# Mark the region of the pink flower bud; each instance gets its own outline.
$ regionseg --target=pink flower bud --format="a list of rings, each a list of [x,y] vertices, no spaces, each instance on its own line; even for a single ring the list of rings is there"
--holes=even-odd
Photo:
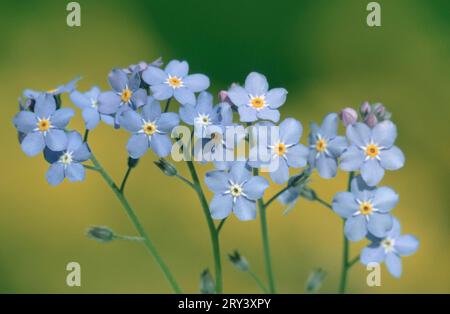
[[[360,112],[363,117],[364,117],[370,113],[371,111],[371,107],[369,103],[370,102],[364,102],[360,107]]]
[[[374,113],[370,113],[364,120],[364,121],[369,127],[373,128],[378,122],[378,120],[375,114]]]
[[[339,115],[340,118],[345,127],[346,127],[349,125],[356,123],[358,116],[357,111],[352,108],[348,107],[343,109],[342,109]]]

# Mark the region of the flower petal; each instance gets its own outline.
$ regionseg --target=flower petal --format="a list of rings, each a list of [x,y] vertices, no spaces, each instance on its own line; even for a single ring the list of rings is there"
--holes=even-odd
[[[287,90],[283,88],[274,88],[267,92],[265,100],[267,104],[268,104],[270,108],[275,109],[280,107],[285,103],[287,95]]]
[[[167,65],[165,69],[165,72],[172,76],[177,76],[175,77],[181,78],[185,77],[188,74],[189,70],[189,66],[187,62],[185,61],[171,60]]]
[[[365,156],[363,151],[358,148],[357,147],[352,145],[345,150],[341,156],[341,159],[340,168],[345,171],[356,171],[360,169],[364,161]]]
[[[336,158],[340,157],[345,150],[348,146],[348,143],[346,138],[342,136],[338,136],[328,141],[327,148],[328,151]]]
[[[36,155],[43,151],[45,146],[45,143],[43,134],[39,132],[33,132],[26,135],[21,144],[22,149],[25,153],[27,155],[31,157]]]
[[[189,125],[193,125],[194,124],[194,120],[198,113],[194,105],[188,104],[184,105],[181,105],[179,110],[179,114],[182,121]]]
[[[285,144],[297,144],[299,141],[302,134],[302,127],[301,123],[297,120],[292,118],[288,118],[281,122],[279,126],[280,134],[280,140]]]
[[[75,114],[74,110],[70,108],[63,108],[54,112],[54,113],[51,118],[51,123],[58,128],[63,129],[65,129],[68,124],[70,120]]]
[[[18,131],[26,133],[32,132],[37,126],[37,120],[36,116],[33,112],[27,111],[19,111],[14,118],[13,122]]]
[[[338,129],[338,121],[339,123],[338,115],[335,113],[329,113],[324,119],[322,123],[319,131],[321,135],[322,136],[326,138],[332,138],[336,136]]]
[[[268,84],[267,80],[265,76],[256,72],[251,72],[247,77],[245,83],[245,88],[249,94],[253,95],[254,96],[260,96],[265,94],[268,90]]]
[[[59,185],[64,179],[64,165],[60,163],[56,163],[52,164],[49,168],[46,174],[46,178],[49,184],[53,185],[54,186]]]
[[[72,156],[75,161],[78,162],[83,162],[87,160],[91,157],[91,153],[87,144],[88,143],[83,143],[78,149],[74,151]]]
[[[237,108],[240,116],[240,121],[243,122],[253,122],[257,120],[257,114],[256,109],[250,107],[246,105],[244,105]]]
[[[370,186],[374,186],[378,184],[382,179],[384,175],[384,170],[381,166],[378,160],[374,159],[370,159],[366,161],[365,161],[361,167],[361,175],[365,182]]]
[[[348,192],[340,192],[335,195],[333,199],[332,208],[337,214],[343,218],[348,218],[352,216],[353,214],[359,210],[359,206],[355,199],[354,195],[352,193]]]
[[[132,110],[125,110],[119,117],[119,122],[120,126],[124,128],[128,131],[134,133],[135,133],[142,129],[143,121],[142,122],[142,117],[136,112]]]
[[[253,176],[247,181],[243,187],[243,191],[249,199],[254,200],[256,200],[262,197],[263,197],[264,192],[269,186],[269,182],[264,178],[260,176]]]
[[[287,149],[286,156],[287,158],[287,162],[289,166],[294,168],[298,168],[306,166],[309,153],[309,149],[305,146],[301,144],[297,144]]]
[[[165,83],[160,83],[162,84],[154,85],[153,85],[150,87],[152,92],[153,97],[157,100],[166,100],[173,96],[174,91],[172,87]]]
[[[276,169],[272,169],[273,165],[277,165],[275,163],[271,163],[270,169],[271,168],[270,176],[273,181],[278,184],[282,184],[288,181],[289,177],[289,169],[286,160],[283,158],[277,158],[278,162],[278,164],[276,167]]]
[[[119,108],[121,101],[120,97],[115,93],[111,91],[107,91],[109,92],[104,92],[99,95],[98,100],[98,109],[100,113],[105,114],[112,114],[116,113]]]
[[[245,161],[237,161],[235,162],[234,162],[230,170],[229,177],[232,181],[232,182],[236,184],[240,184],[250,179],[251,175],[250,169]]]
[[[388,212],[394,208],[397,204],[399,200],[399,195],[392,189],[388,187],[380,187],[374,191],[373,202],[373,206],[377,209],[384,213]]]
[[[344,232],[347,238],[351,241],[357,242],[365,238],[367,234],[367,228],[365,219],[362,214],[357,216],[351,217],[350,217],[345,221]]]
[[[411,235],[401,235],[395,239],[394,246],[396,252],[402,256],[408,256],[414,254],[417,250],[419,246],[419,242],[418,240],[415,236]]]
[[[392,147],[386,150],[381,150],[379,155],[380,159],[381,166],[385,169],[390,170],[395,170],[399,169],[403,167],[405,162],[405,157],[403,153],[398,147],[394,146],[392,146]]]
[[[186,104],[194,104],[195,102],[195,96],[193,91],[186,87],[182,87],[174,90],[174,96],[177,101],[181,104],[183,105]]]
[[[195,92],[200,92],[206,90],[210,86],[210,82],[209,78],[205,75],[201,74],[191,74],[193,75],[189,75],[183,79],[183,81],[184,85],[192,91]]]
[[[203,92],[199,94],[196,107],[198,112],[204,114],[210,114],[213,108],[213,97],[210,93],[206,92]]]
[[[88,107],[82,111],[82,116],[85,123],[86,129],[91,130],[95,128],[98,124],[100,120],[100,115],[98,111],[96,109]]]
[[[233,207],[233,211],[235,215],[239,220],[244,221],[254,220],[256,217],[256,205],[255,201],[253,201],[249,200],[244,197],[238,197]]]
[[[157,67],[151,66],[149,66],[144,72],[143,70],[142,76],[143,80],[149,85],[158,85],[164,83],[168,76],[165,71],[164,71]]]
[[[149,97],[146,105],[142,107],[142,117],[147,121],[152,122],[157,120],[161,115],[161,107],[159,102],[152,97]]]
[[[369,264],[370,263],[376,263],[380,264],[384,261],[385,257],[385,253],[384,248],[380,245],[379,244],[375,246],[368,246],[362,249],[361,254],[360,261],[365,265]]]
[[[379,123],[373,128],[372,133],[372,139],[376,144],[386,148],[390,148],[394,143],[396,139],[397,135],[397,129],[394,123],[388,120],[386,120]]]
[[[83,109],[84,109],[91,106],[92,104],[90,99],[84,94],[78,91],[72,91],[74,92],[70,93],[70,98],[71,100],[78,108]]]
[[[49,118],[56,110],[56,103],[54,98],[53,95],[47,94],[41,94],[36,100],[34,111],[37,117],[42,118]]]
[[[171,151],[172,145],[172,143],[170,139],[167,135],[163,134],[155,134],[151,136],[150,145],[151,149],[155,152],[158,157],[165,157],[169,155]]]
[[[210,171],[206,173],[205,179],[205,183],[208,187],[209,189],[215,193],[220,193],[220,194],[225,192],[228,191],[229,187],[228,176],[224,171],[214,170],[215,171]]]
[[[131,101],[134,106],[134,108],[139,108],[145,105],[147,101],[147,96],[148,98],[147,92],[143,89],[138,89],[134,92],[133,93],[131,99]]]
[[[351,144],[355,145],[358,147],[362,146],[366,146],[370,141],[371,137],[371,130],[366,124],[362,123],[356,123],[348,126],[346,130],[347,138],[350,140]]]
[[[67,148],[67,142],[68,141],[66,133],[62,130],[58,129],[50,129],[47,133],[45,137],[45,142],[48,148],[49,148],[54,151],[61,151]]]
[[[127,87],[128,83],[128,78],[126,73],[120,69],[115,68],[111,71],[108,77],[109,83],[111,85],[112,89],[116,91],[117,92],[121,92]]]
[[[72,182],[83,181],[85,178],[85,171],[84,166],[78,163],[72,163],[65,168],[65,176]]]
[[[139,89],[141,82],[140,75],[138,71],[132,72],[128,79],[128,88],[132,91],[136,91]]]
[[[392,228],[393,222],[392,216],[388,214],[384,214],[375,212],[370,215],[370,218],[368,224],[368,231],[373,235],[376,237],[380,238],[384,238],[386,236],[388,231]]]
[[[172,112],[168,112],[166,113],[162,113],[160,117],[157,121],[157,127],[159,131],[166,133],[170,133],[175,126],[179,125],[180,120],[178,116],[178,114]]]
[[[231,87],[229,91],[228,92],[228,96],[233,103],[234,104],[239,107],[239,106],[246,105],[249,103],[250,99],[248,93],[243,87],[236,85],[232,87]]]
[[[212,218],[217,220],[222,219],[223,219],[229,216],[232,211],[233,205],[233,200],[232,196],[228,194],[226,195],[219,194],[215,194],[210,204],[210,210]]]
[[[144,155],[148,149],[149,147],[149,141],[148,137],[144,134],[133,134],[130,138],[127,143],[127,150],[130,157],[134,159],[138,159]]]
[[[257,117],[260,119],[265,120],[269,120],[274,122],[278,122],[280,118],[280,113],[279,111],[275,109],[270,109],[269,106],[258,111],[257,112]]]
[[[385,263],[389,272],[395,277],[398,278],[401,276],[402,270],[402,265],[401,258],[397,255],[394,253],[388,253],[385,259]]]

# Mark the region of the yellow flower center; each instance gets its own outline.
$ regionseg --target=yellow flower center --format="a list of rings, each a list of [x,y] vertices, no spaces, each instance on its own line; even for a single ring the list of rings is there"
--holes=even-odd
[[[276,154],[281,157],[282,156],[286,153],[287,149],[285,144],[284,143],[280,143],[276,145],[275,145],[274,149]]]
[[[366,147],[365,151],[366,155],[370,157],[370,158],[374,158],[378,156],[379,152],[379,147],[374,144],[370,144]]]
[[[145,123],[143,127],[143,130],[145,134],[149,135],[153,135],[157,130],[157,128],[155,124],[151,123]]]
[[[362,215],[370,215],[372,213],[373,209],[372,204],[368,202],[362,202],[360,205],[359,210]]]
[[[47,119],[43,119],[38,121],[37,126],[39,130],[39,131],[44,132],[48,131],[50,128],[51,124],[49,120]]]
[[[326,150],[327,146],[327,142],[323,139],[318,139],[316,143],[316,150],[319,152],[324,152]]]
[[[168,79],[168,83],[171,87],[176,88],[181,87],[182,83],[182,80],[180,78],[174,77],[169,77]]]
[[[130,100],[132,96],[133,93],[128,87],[124,89],[121,94],[121,99],[122,103],[128,103]]]
[[[251,99],[251,105],[256,109],[260,109],[264,107],[265,106],[265,102],[264,98],[260,97],[255,97]]]

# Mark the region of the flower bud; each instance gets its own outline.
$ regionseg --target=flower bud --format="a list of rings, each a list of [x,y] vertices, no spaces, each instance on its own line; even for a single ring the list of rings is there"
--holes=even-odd
[[[372,110],[373,108],[373,113],[375,113],[377,117],[382,118],[384,117],[386,111],[384,106],[380,103],[376,103],[378,104],[374,104]]]
[[[138,165],[139,159],[134,159],[130,157],[128,159],[128,167],[130,168],[134,168]]]
[[[318,291],[321,287],[326,277],[327,273],[323,270],[319,268],[311,272],[306,282],[305,289],[307,293],[314,293]]]
[[[221,90],[218,95],[218,97],[221,103],[222,102],[227,102],[228,96],[228,92],[224,90]]]
[[[339,116],[341,120],[345,127],[346,127],[357,122],[358,114],[353,108],[347,107],[340,111]]]
[[[165,175],[169,176],[173,176],[177,175],[177,171],[175,167],[170,163],[164,159],[162,158],[158,159],[160,160],[154,162],[154,163]]]
[[[369,103],[370,102],[364,102],[360,107],[360,112],[363,117],[364,117],[370,113],[371,111],[371,107]]]
[[[368,125],[369,127],[373,128],[378,122],[378,120],[375,114],[374,113],[370,113],[364,120],[364,123]]]
[[[235,268],[241,271],[246,272],[249,270],[249,265],[245,257],[241,256],[239,252],[238,251],[234,251],[233,253],[228,255],[229,259]]]
[[[206,269],[201,273],[200,284],[200,293],[205,294],[215,294],[215,285],[212,277],[208,269]]]
[[[114,240],[115,236],[113,230],[107,227],[97,226],[92,226],[94,227],[90,227],[86,232],[86,235],[90,238],[102,243],[106,243],[111,241]]]
[[[313,201],[317,199],[317,195],[316,195],[315,191],[306,186],[305,186],[301,188],[300,192],[300,196],[308,200]]]

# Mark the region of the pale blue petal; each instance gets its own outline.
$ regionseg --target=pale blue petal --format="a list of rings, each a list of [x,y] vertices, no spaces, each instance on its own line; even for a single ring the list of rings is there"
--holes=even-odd
[[[419,246],[419,242],[418,240],[415,236],[411,235],[401,235],[395,239],[394,246],[396,252],[402,256],[408,256],[414,254],[417,250]]]
[[[46,174],[46,178],[49,184],[53,185],[54,186],[59,185],[64,179],[64,165],[60,163],[53,163],[49,168]]]
[[[167,73],[159,68],[151,66],[150,66],[142,73],[142,77],[145,82],[149,85],[158,85],[164,83],[168,77]]]
[[[362,214],[358,216],[350,217],[345,221],[344,232],[348,240],[356,242],[359,241],[365,238],[367,234],[367,228],[365,219]]]
[[[364,152],[360,149],[355,146],[350,146],[349,148],[344,151],[341,157],[341,159],[340,168],[345,171],[356,171],[360,169],[364,161],[365,157]]]
[[[81,136],[78,132],[74,131],[72,131],[67,133],[67,145],[66,150],[70,152],[73,152],[77,150],[82,145],[83,141],[83,140]]]
[[[168,112],[166,113],[162,113],[160,117],[157,121],[157,129],[162,132],[166,133],[170,133],[175,126],[179,125],[179,119],[178,114],[172,112]]]
[[[292,118],[287,118],[279,125],[280,137],[281,142],[282,142],[287,145],[292,144],[297,144],[299,141],[302,134],[302,127],[301,123],[297,120]]]
[[[167,135],[163,134],[157,134],[157,133],[151,136],[150,145],[151,149],[155,152],[158,157],[165,157],[169,155],[171,151],[172,145],[172,143],[170,139]]]
[[[142,122],[142,117],[136,112],[132,110],[126,110],[120,115],[119,116],[119,122],[120,126],[130,132],[135,133],[142,129],[143,121]]]
[[[59,152],[55,152],[51,150],[47,147],[45,147],[44,150],[44,157],[47,162],[51,164],[52,164],[58,161],[63,154],[65,152],[61,151]]]
[[[45,146],[45,143],[43,134],[39,132],[33,132],[26,135],[21,144],[22,149],[25,153],[26,155],[30,156],[34,156],[42,152]]]
[[[235,215],[239,220],[244,221],[254,220],[256,217],[256,205],[255,201],[253,201],[249,200],[244,197],[238,197],[233,207],[233,211]]]
[[[246,162],[242,161],[237,161],[233,163],[233,164],[230,171],[230,179],[236,184],[240,184],[250,179],[251,175],[251,171]]]
[[[121,101],[120,96],[113,92],[109,91],[107,92],[101,93],[98,98],[98,109],[100,113],[105,114],[112,114],[116,113],[119,108]]]
[[[340,157],[341,155],[345,150],[348,146],[348,143],[346,138],[341,136],[338,136],[328,141],[327,145],[327,149],[329,153],[333,155],[336,158]]]
[[[139,89],[132,93],[131,101],[134,106],[134,108],[139,108],[145,105],[147,101],[147,96],[148,98],[147,92],[143,89]]]
[[[319,155],[319,156],[316,160],[316,169],[317,167],[319,173],[322,178],[329,179],[335,177],[337,173],[337,161],[334,157],[330,157],[323,153]]]
[[[120,69],[113,69],[110,73],[108,77],[109,82],[113,90],[117,91],[115,92],[120,92],[124,90],[127,86],[128,82],[128,78],[126,73]]]
[[[183,84],[192,91],[195,92],[200,92],[205,90],[210,86],[210,82],[209,78],[205,75],[201,74],[191,74],[193,75],[189,75],[183,79]]]
[[[198,113],[194,105],[188,104],[184,105],[181,105],[179,110],[179,114],[182,121],[189,125],[193,125],[194,124],[194,120]]]
[[[166,100],[173,96],[173,92],[174,92],[173,88],[169,86],[169,85],[165,83],[163,83],[156,85],[152,85],[151,88],[152,93],[153,97],[157,100]]]
[[[237,106],[247,105],[249,103],[250,99],[248,93],[243,87],[237,85],[232,87],[231,87],[229,91],[228,92],[228,96],[233,103]]]
[[[83,181],[85,178],[85,171],[84,166],[78,163],[72,163],[65,168],[65,176],[72,182]]]
[[[370,186],[374,186],[378,184],[382,179],[384,175],[384,170],[381,166],[378,160],[374,159],[370,159],[366,161],[365,161],[361,167],[361,175],[365,182]]]
[[[388,120],[386,120],[379,123],[373,128],[372,133],[372,140],[378,145],[386,148],[390,148],[394,143],[396,139],[397,135],[397,129],[395,125],[395,124]]]
[[[386,150],[381,150],[379,155],[380,159],[381,166],[385,169],[388,170],[397,170],[403,167],[405,162],[405,157],[403,153],[398,147],[394,146],[392,146],[392,147]]]
[[[233,199],[231,195],[227,194],[228,195],[216,194],[213,198],[210,204],[210,209],[211,215],[213,219],[220,220],[225,218],[229,216],[232,211],[233,205]]]
[[[365,146],[370,142],[371,136],[371,130],[366,124],[362,123],[356,123],[348,126],[346,130],[347,138],[350,140],[351,144],[355,145],[358,147]]]
[[[78,162],[83,162],[91,158],[91,153],[87,144],[88,143],[83,143],[78,149],[74,151],[73,155],[73,159]]]
[[[385,253],[384,248],[380,245],[379,244],[375,246],[368,246],[362,249],[361,253],[360,260],[364,265],[366,265],[370,263],[376,263],[380,264],[384,261],[385,257]]]
[[[149,147],[149,141],[148,137],[144,134],[133,134],[130,138],[127,143],[127,149],[129,156],[135,159],[139,159],[141,157],[145,154]]]
[[[145,120],[151,122],[156,121],[161,115],[161,107],[158,101],[151,97],[149,97],[148,100],[147,104],[142,108],[142,115]]]
[[[286,155],[287,159],[287,162],[289,166],[294,168],[298,168],[306,166],[309,153],[309,149],[305,146],[301,144],[297,144],[287,149]]]
[[[195,96],[193,91],[186,87],[182,87],[174,90],[174,96],[177,101],[181,104],[183,105],[186,104],[194,104],[195,102]]]
[[[322,123],[319,131],[321,135],[322,136],[326,138],[332,138],[336,136],[338,129],[338,125],[339,121],[338,116],[336,113],[329,113],[324,119]]]
[[[13,122],[18,131],[26,133],[32,132],[37,126],[37,120],[36,116],[33,112],[27,111],[19,111],[14,118]]]
[[[249,199],[254,200],[256,200],[262,197],[263,197],[264,192],[269,186],[269,182],[264,178],[260,176],[255,176],[253,177],[252,177],[245,183],[243,187],[243,191]]]
[[[373,197],[373,191],[377,188],[373,187],[369,187],[360,175],[354,177],[351,183],[351,192],[355,195],[357,199],[361,200],[365,200],[372,199]]]
[[[90,99],[84,94],[78,91],[72,91],[74,92],[70,93],[70,98],[71,100],[78,108],[83,109],[84,109],[91,106],[92,104]]]
[[[385,259],[385,263],[389,272],[395,277],[398,278],[401,276],[402,270],[402,265],[401,258],[397,255],[394,253],[388,253]]]
[[[51,118],[51,123],[58,128],[63,129],[65,129],[68,124],[70,120],[75,114],[74,110],[70,108],[63,108],[54,112],[54,113]]]
[[[115,121],[114,117],[110,115],[106,115],[102,114],[100,116],[101,120],[107,124],[108,125],[112,125],[110,126],[114,125]]]
[[[391,229],[393,225],[393,220],[391,215],[375,212],[370,215],[370,216],[368,224],[368,231],[373,235],[379,238],[384,238]]]
[[[260,119],[265,120],[269,120],[274,122],[278,122],[280,118],[280,113],[279,111],[275,109],[270,109],[269,106],[258,111],[257,112],[257,117]]]
[[[223,193],[229,190],[228,174],[223,171],[215,170],[214,171],[210,171],[206,173],[205,180],[205,182],[209,189],[215,193]]]
[[[213,108],[213,97],[210,93],[206,92],[203,92],[199,94],[196,107],[198,112],[204,114],[210,114]]]
[[[188,74],[189,70],[189,66],[187,62],[185,61],[171,60],[167,65],[164,71],[172,76],[175,76],[179,78],[183,78],[184,77]]]
[[[250,95],[255,96],[260,96],[265,94],[268,90],[268,83],[266,77],[263,75],[255,72],[251,72],[247,77],[245,83],[245,88]]]
[[[278,184],[282,184],[288,181],[289,177],[289,169],[286,160],[283,158],[277,158],[278,160],[278,166],[275,170],[271,169],[270,176],[273,181]]]
[[[67,145],[67,137],[66,133],[62,130],[58,129],[50,129],[47,133],[45,137],[45,142],[48,148],[49,148],[54,151],[61,151],[66,149]]]
[[[35,112],[37,117],[42,118],[49,118],[56,110],[56,105],[55,100],[53,96],[48,94],[40,94],[40,95],[36,100],[34,111]]]
[[[377,209],[384,213],[388,212],[394,208],[397,204],[399,200],[399,195],[392,189],[388,187],[380,187],[374,191],[373,202],[373,206]]]
[[[284,104],[286,100],[287,94],[287,90],[283,88],[275,88],[268,91],[268,92],[265,99],[266,103],[268,104],[270,108],[274,109],[278,108]]]
[[[355,199],[354,195],[352,193],[348,192],[339,192],[334,196],[332,206],[333,210],[340,216],[343,218],[348,218],[352,216],[353,214],[359,210],[359,206]]]
[[[91,130],[95,128],[98,124],[100,120],[100,116],[99,112],[96,109],[88,107],[82,111],[82,116],[85,123],[86,129]]]
[[[253,122],[257,120],[257,114],[256,109],[250,107],[246,105],[238,107],[238,111],[240,116],[240,121],[243,122]]]
[[[131,91],[135,91],[139,89],[141,82],[140,76],[139,72],[136,71],[132,73],[128,79],[128,87]]]
[[[388,236],[391,238],[395,238],[399,236],[401,232],[401,228],[400,223],[394,216],[393,218],[393,225],[391,229],[388,233]]]

